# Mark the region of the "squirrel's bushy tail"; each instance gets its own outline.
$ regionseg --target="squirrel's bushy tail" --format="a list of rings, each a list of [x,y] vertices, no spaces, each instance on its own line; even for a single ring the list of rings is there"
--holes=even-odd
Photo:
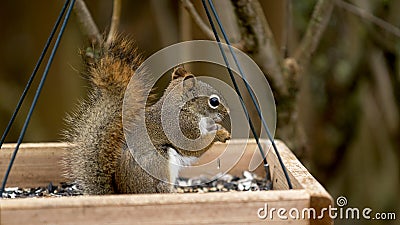
[[[118,35],[115,40],[110,45],[102,44],[99,50],[87,49],[85,53],[85,60],[87,65],[89,78],[95,87],[96,87],[112,91],[126,88],[135,71],[142,61],[132,40],[121,35]]]
[[[70,115],[66,119],[67,130],[64,131],[64,136],[69,145],[68,149],[63,161],[66,177],[77,182],[84,192],[90,194],[109,194],[117,192],[115,185],[115,174],[121,153],[121,150],[125,143],[122,122],[122,108],[125,90],[141,61],[134,44],[126,38],[120,36],[109,46],[103,45],[98,52],[89,49],[84,52],[87,67],[86,72],[91,83],[91,88],[88,97],[78,105],[77,109]],[[138,105],[143,105],[144,78],[137,77],[134,86],[137,88],[130,94],[136,96],[135,101],[131,103],[134,107]]]

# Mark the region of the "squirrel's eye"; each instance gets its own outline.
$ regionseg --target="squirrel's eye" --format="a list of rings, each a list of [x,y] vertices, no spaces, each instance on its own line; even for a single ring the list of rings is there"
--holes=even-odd
[[[209,99],[209,106],[213,109],[215,109],[219,106],[220,102],[220,98],[216,95],[211,95]]]

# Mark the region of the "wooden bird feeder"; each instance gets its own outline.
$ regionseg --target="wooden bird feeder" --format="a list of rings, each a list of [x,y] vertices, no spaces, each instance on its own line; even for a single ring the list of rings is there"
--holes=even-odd
[[[276,143],[293,184],[294,190],[288,190],[286,181],[273,149],[267,153],[273,184],[273,190],[267,191],[222,192],[208,193],[118,195],[98,196],[87,196],[48,198],[0,199],[0,224],[7,224],[101,224],[263,224],[271,222],[275,224],[334,224],[325,210],[323,218],[319,218],[321,210],[333,205],[332,197],[328,193],[297,159],[283,142],[277,141]],[[62,176],[61,157],[65,151],[66,143],[28,143],[21,146],[8,182],[7,187],[30,187],[47,186],[50,182],[57,184],[66,180]],[[243,155],[229,173],[233,175],[239,175],[249,168],[249,163],[254,156],[259,155],[255,141],[248,141]],[[0,174],[4,174],[15,145],[11,144],[5,144],[0,152]],[[200,161],[214,159],[225,150],[226,144],[218,143],[202,157]],[[238,151],[243,151],[244,140],[231,140],[230,145]],[[315,220],[312,214],[309,218],[303,218],[301,213],[308,211],[313,208],[317,214]],[[221,160],[222,164],[230,160],[230,154],[225,154]],[[262,164],[254,172],[262,176],[264,172]],[[260,217],[273,208],[277,209],[272,214],[268,214],[265,219]],[[287,212],[280,218],[277,211],[281,208]],[[263,149],[268,149],[268,141],[262,140]],[[295,219],[290,216],[289,212],[294,216],[298,211],[300,218]],[[192,176],[191,171],[183,171],[184,176]]]

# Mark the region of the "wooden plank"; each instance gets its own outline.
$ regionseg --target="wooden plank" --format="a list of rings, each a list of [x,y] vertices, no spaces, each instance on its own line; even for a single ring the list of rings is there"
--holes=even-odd
[[[7,187],[19,186],[27,187],[46,186],[51,182],[56,183],[68,181],[62,177],[63,169],[60,162],[62,157],[65,153],[67,145],[64,143],[27,143],[21,145],[12,170],[7,183]],[[234,175],[240,176],[244,170],[249,170],[249,159],[255,157],[257,162],[261,162],[261,158],[256,144],[254,140],[244,141],[246,140],[231,140],[228,144],[216,143],[211,150],[206,153],[199,161],[196,165],[202,165],[204,166],[193,167],[183,170],[180,175],[187,177],[191,177],[203,175],[207,172],[210,176],[227,171]],[[16,144],[4,144],[0,152],[0,174],[4,175],[13,151]],[[253,171],[262,176],[266,175],[262,166]],[[217,168],[217,159],[220,158],[220,168]]]
[[[265,172],[262,164],[262,159],[258,151],[257,143],[253,140],[231,140],[226,143],[217,143],[207,152],[201,157],[197,163],[190,167],[181,171],[180,175],[184,177],[193,177],[201,175],[205,175],[211,177],[216,174],[228,172],[233,175],[240,176],[246,170],[254,172],[260,176],[265,176]],[[254,158],[253,165],[249,162]],[[256,168],[255,170],[251,170],[251,168]],[[263,143],[267,143],[264,140]]]
[[[270,165],[271,175],[273,183],[273,188],[276,190],[288,190],[288,186],[286,178],[283,172],[282,168],[276,155],[274,150],[270,146],[267,156],[267,161]],[[303,167],[288,165],[288,160],[284,157],[290,157],[294,156],[290,151],[290,154],[287,154],[286,149],[286,145],[282,144],[280,141],[276,141],[277,147],[285,166],[287,170],[294,189],[302,189],[304,188],[301,184],[296,177],[297,174],[302,173],[308,173],[308,170],[303,171]],[[301,164],[298,160],[295,164]]]
[[[333,206],[333,199],[325,189],[308,171],[301,163],[284,143],[278,140],[276,143],[284,164],[289,172],[289,175],[291,179],[294,189],[303,189],[307,191],[310,195],[310,204],[311,208],[314,208],[317,212],[321,212],[322,207],[327,209],[329,205]],[[287,183],[281,168],[274,152],[270,151],[267,159],[270,163],[272,167],[273,174],[272,175],[274,183],[274,189],[281,190],[289,189]],[[333,224],[333,220],[329,216],[328,211],[325,211],[323,219],[315,220],[311,220],[311,224]]]
[[[302,209],[309,207],[309,197],[306,191],[302,190],[294,190],[296,191],[252,192],[210,193],[198,194],[167,194],[133,195],[91,196],[64,198],[39,199],[3,200],[1,204],[1,224],[19,225],[24,224],[116,224],[262,224],[268,222],[275,224],[285,224],[292,222],[296,224],[308,224],[308,220],[281,220],[276,214],[268,215],[265,220],[258,217],[258,210],[268,204],[268,208],[283,208],[287,210],[294,208]]]
[[[56,184],[67,180],[61,176],[62,174],[62,168],[60,162],[63,154],[67,145],[64,143],[25,143],[21,145],[16,158],[7,183],[7,187],[11,187],[15,186],[22,187],[30,187],[45,186],[52,182]],[[15,147],[15,144],[4,144],[0,152],[0,176],[2,180],[8,166],[10,159]]]

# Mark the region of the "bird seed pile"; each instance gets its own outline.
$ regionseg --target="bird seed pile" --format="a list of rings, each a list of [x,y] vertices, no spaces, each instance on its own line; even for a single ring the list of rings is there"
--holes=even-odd
[[[218,179],[211,180],[204,176],[189,178],[178,178],[174,192],[179,193],[196,193],[219,192],[251,191],[264,191],[272,189],[272,182],[256,175],[256,174],[246,171],[240,177],[227,174],[216,176]],[[70,183],[66,182],[59,185],[54,185],[51,183],[45,187],[27,188],[13,187],[5,188],[5,189],[2,195],[3,198],[27,198],[50,197],[62,197],[83,195],[83,193],[75,183]]]

